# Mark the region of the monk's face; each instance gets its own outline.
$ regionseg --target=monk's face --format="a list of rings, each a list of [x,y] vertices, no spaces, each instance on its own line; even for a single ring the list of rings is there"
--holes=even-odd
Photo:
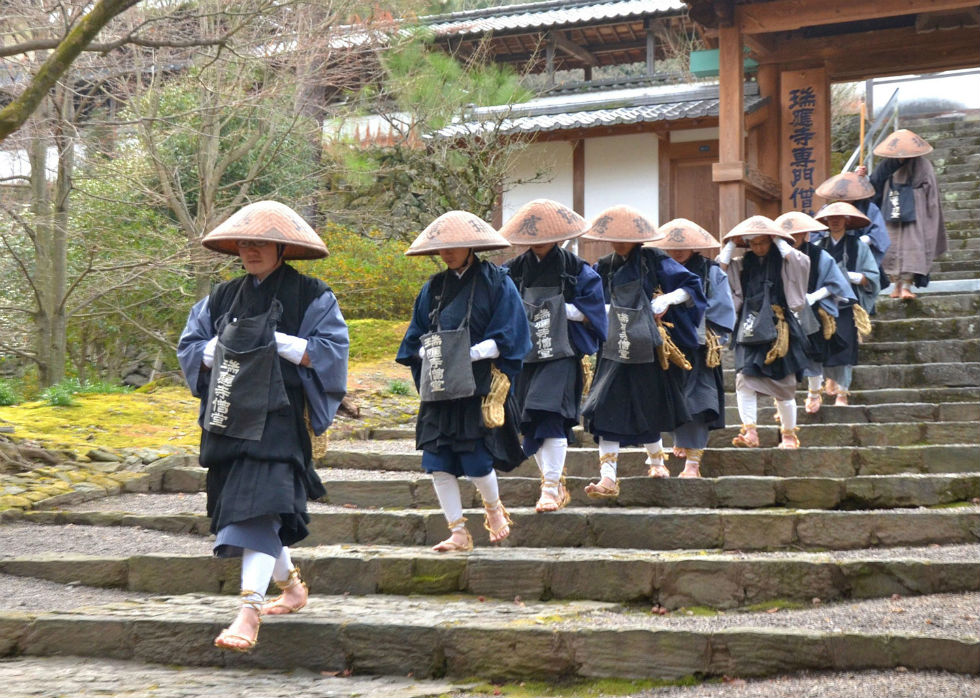
[[[845,234],[846,216],[828,216],[822,221],[829,227],[831,234],[836,238],[838,238]]]
[[[537,258],[541,259],[549,253],[557,244],[552,242],[538,245],[531,245],[530,250],[535,254]]]
[[[682,264],[686,263],[694,254],[692,250],[666,250],[667,254],[673,259],[679,263]]]
[[[237,243],[239,255],[246,272],[257,277],[260,281],[264,279],[281,264],[278,254],[277,245],[265,241],[253,240],[239,240]]]
[[[628,256],[633,249],[639,245],[639,243],[629,242],[612,242],[611,244],[613,249],[616,254],[622,257]]]
[[[450,270],[458,271],[468,265],[469,259],[471,252],[470,248],[451,248],[439,250],[439,254],[442,260]]]
[[[768,253],[772,243],[772,238],[768,235],[757,235],[748,241],[748,245],[753,254],[759,257],[763,257]]]
[[[802,232],[800,233],[794,233],[792,234],[794,246],[798,248],[803,244],[809,233]]]

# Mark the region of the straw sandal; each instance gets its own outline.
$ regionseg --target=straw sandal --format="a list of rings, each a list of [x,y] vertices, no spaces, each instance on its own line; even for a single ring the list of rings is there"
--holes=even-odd
[[[800,448],[800,442],[797,433],[800,429],[797,427],[791,430],[781,430],[781,440],[778,446],[781,449],[796,449]]]
[[[660,456],[660,464],[654,463],[652,454],[649,455],[647,460],[648,470],[647,477],[658,478],[670,478],[670,473],[665,464],[669,456],[667,452],[661,449]]]
[[[808,391],[805,403],[805,412],[809,414],[813,414],[818,413],[822,405],[822,395],[820,391]]]
[[[849,391],[842,388],[839,388],[835,401],[835,406],[845,406],[849,405],[848,399]]]
[[[584,490],[590,498],[613,498],[618,497],[620,493],[620,489],[618,481],[607,477],[600,476],[599,482],[586,485]],[[599,457],[600,471],[603,464],[611,463],[615,466],[618,459],[618,453],[608,453]]]
[[[493,543],[499,542],[507,538],[510,534],[510,529],[514,524],[502,502],[498,499],[495,505],[491,506],[484,502],[485,516],[484,527],[489,533],[490,542]],[[504,522],[499,526],[495,528],[491,524],[490,519],[491,513],[497,514],[501,514]]]
[[[759,439],[755,424],[748,424],[741,426],[739,434],[732,439],[732,444],[737,447],[755,448],[759,447]]]
[[[257,621],[255,635],[251,638],[241,634],[231,632],[230,627],[223,630],[213,642],[214,646],[220,649],[229,650],[242,653],[248,653],[256,646],[259,630],[261,625],[262,603],[248,598],[258,593],[250,590],[243,590],[239,593],[242,598],[242,607],[251,609],[256,613]],[[244,644],[229,644],[228,640],[238,640]]]
[[[700,469],[700,463],[703,453],[703,449],[688,449],[688,460],[686,461],[684,470],[677,476],[680,478],[701,478]]]
[[[294,566],[289,572],[287,579],[281,582],[277,581],[274,582],[277,588],[284,592],[267,603],[263,605],[262,615],[285,615],[297,612],[306,606],[309,593],[309,587],[302,579],[300,575],[300,569]],[[285,602],[286,591],[300,586],[303,590],[303,598],[301,602],[291,605]]]
[[[823,392],[830,396],[836,396],[840,388],[838,384],[832,378],[827,378],[824,385]]]
[[[435,552],[467,552],[473,550],[473,540],[471,535],[465,525],[467,520],[464,516],[447,524],[451,533],[450,537],[433,546],[431,550]],[[456,537],[456,533],[462,533],[464,539],[461,543]]]
[[[570,494],[565,486],[564,476],[557,481],[554,481],[542,479],[541,492],[535,508],[536,512],[541,513],[558,511],[568,505],[571,498]],[[556,490],[558,495],[552,494],[551,490]]]

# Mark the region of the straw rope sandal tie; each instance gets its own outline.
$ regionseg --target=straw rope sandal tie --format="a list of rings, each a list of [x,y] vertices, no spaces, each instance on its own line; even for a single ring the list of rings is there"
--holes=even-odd
[[[541,490],[540,496],[536,504],[535,510],[539,513],[552,512],[562,509],[570,502],[571,496],[565,485],[564,475],[558,480],[554,481],[550,480],[542,479]]]
[[[703,449],[688,449],[688,458],[685,464],[685,469],[677,476],[680,478],[701,478],[700,467],[700,463],[703,453]]]
[[[262,597],[257,592],[250,590],[242,590],[240,593],[242,609],[249,609],[255,612],[257,622],[254,636],[250,637],[232,631],[235,621],[229,627],[224,629],[213,642],[214,646],[221,649],[244,653],[248,653],[256,646],[259,630],[261,626],[262,602],[253,597]],[[240,644],[230,644],[229,640],[242,642]]]
[[[746,424],[741,427],[739,434],[732,439],[732,444],[737,447],[755,448],[759,447],[759,439],[755,424]]]
[[[808,391],[805,403],[805,412],[809,414],[816,414],[820,409],[822,405],[822,394],[820,390],[814,391]]]
[[[309,586],[301,579],[299,567],[294,567],[290,570],[286,581],[274,581],[275,585],[282,593],[264,605],[262,611],[263,615],[285,615],[297,612],[306,606],[309,593]],[[297,603],[290,604],[286,601],[287,591],[302,589],[302,599]]]
[[[510,536],[511,528],[514,524],[502,502],[498,499],[494,505],[484,504],[485,514],[484,527],[489,533],[490,543],[500,542]],[[491,522],[491,515],[498,515],[502,517],[503,522],[499,525],[495,527]]]
[[[796,449],[800,448],[800,442],[797,433],[799,431],[799,427],[789,430],[781,430],[781,440],[778,446],[781,449]]]
[[[661,450],[658,463],[653,459],[653,455],[649,454],[646,464],[649,466],[647,476],[654,478],[670,478],[670,473],[665,464],[669,456],[668,452],[664,450]]]
[[[590,498],[615,498],[619,496],[620,492],[620,487],[618,481],[607,477],[601,476],[599,482],[589,484],[585,486],[584,490]],[[616,464],[618,459],[618,453],[608,453],[600,457],[600,473],[602,464]]]
[[[467,552],[473,550],[473,540],[471,535],[465,525],[467,521],[466,517],[462,517],[447,524],[450,531],[450,537],[433,546],[431,550],[435,552]]]

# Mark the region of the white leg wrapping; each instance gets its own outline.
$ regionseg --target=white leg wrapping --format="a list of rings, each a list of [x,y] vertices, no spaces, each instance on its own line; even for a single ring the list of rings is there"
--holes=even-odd
[[[288,580],[290,570],[293,568],[289,548],[284,546],[279,556],[276,560],[272,575],[273,579],[278,582],[284,582]]]
[[[485,504],[494,507],[499,501],[499,492],[497,476],[495,471],[492,470],[488,475],[476,478],[470,478],[480,493]]]
[[[824,380],[823,374],[819,374],[817,375],[808,377],[808,390],[813,393],[819,392]]]
[[[599,452],[601,464],[600,473],[600,477],[605,477],[613,481],[617,481],[617,465],[615,461],[610,462],[602,461],[602,457],[609,454],[614,454],[618,456],[619,448],[619,442],[607,440],[600,436],[599,445]]]
[[[460,491],[457,479],[454,475],[441,471],[435,471],[431,473],[435,492],[448,523],[459,521],[463,516],[463,510]],[[462,528],[464,524],[460,523],[458,527]]]
[[[747,390],[737,390],[736,394],[738,410],[743,425],[753,425],[757,424],[757,395],[755,391]]]
[[[255,592],[256,598],[249,597],[247,600],[262,601],[270,583],[276,562],[276,558],[270,555],[249,549],[245,549],[242,556],[241,589]]]
[[[662,465],[663,461],[662,455],[663,445],[662,439],[655,442],[645,443],[644,446],[647,452],[648,456],[645,463],[649,466],[658,463]]]
[[[544,480],[551,482],[558,482],[563,474],[568,443],[566,438],[549,438],[544,440],[538,454],[540,458],[539,463]],[[557,490],[557,486],[551,489]]]
[[[797,408],[795,400],[777,401],[776,407],[781,420],[781,429],[785,431],[790,431],[796,427],[797,419]]]

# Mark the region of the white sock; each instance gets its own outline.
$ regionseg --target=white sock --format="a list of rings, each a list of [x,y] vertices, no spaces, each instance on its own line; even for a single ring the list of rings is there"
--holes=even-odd
[[[663,462],[662,454],[663,444],[662,439],[658,440],[659,441],[643,444],[648,454],[645,464],[649,466],[659,462],[662,466]]]
[[[460,491],[457,479],[454,475],[443,471],[433,471],[431,475],[435,492],[448,523],[459,521],[463,515],[463,510]],[[463,527],[460,523],[458,527]]]
[[[270,555],[249,549],[244,549],[242,558],[241,581],[241,590],[255,592],[247,599],[261,602],[264,598],[265,593],[268,589],[276,562],[276,558]]]
[[[751,390],[737,390],[736,395],[738,410],[743,425],[753,425],[757,424],[757,394]]]
[[[290,572],[293,567],[291,560],[290,552],[288,547],[284,546],[279,556],[276,560],[272,575],[273,579],[278,582],[283,582],[287,581]]]
[[[808,389],[811,393],[815,393],[819,392],[824,380],[823,376],[824,375],[820,374],[816,376],[812,376],[808,377]]]
[[[488,475],[480,477],[471,477],[469,478],[474,484],[482,496],[485,505],[492,507],[496,507],[499,503],[499,492],[497,476],[495,471],[492,470]]]
[[[607,478],[613,481],[617,481],[617,464],[615,460],[607,461],[602,460],[602,457],[609,454],[614,454],[618,456],[620,443],[616,441],[610,441],[600,436],[599,443],[600,467],[600,477]]]
[[[797,407],[794,399],[783,401],[779,401],[775,404],[780,417],[781,430],[790,431],[796,427]]]
[[[549,438],[544,440],[538,453],[540,470],[545,481],[556,483],[560,481],[563,473],[568,443],[566,438]],[[549,488],[557,495],[557,485],[553,485]]]

